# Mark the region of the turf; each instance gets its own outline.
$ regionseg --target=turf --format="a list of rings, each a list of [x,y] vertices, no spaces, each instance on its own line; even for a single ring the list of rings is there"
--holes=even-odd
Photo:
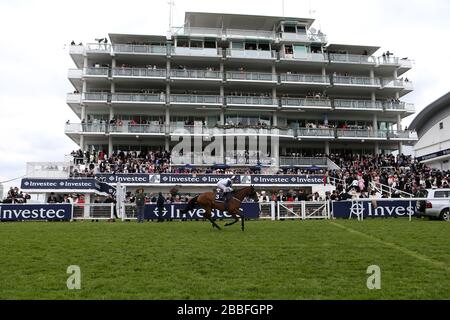
[[[138,224],[133,222],[13,223],[0,223],[0,299],[450,299],[450,224],[445,222],[398,219],[374,219],[360,222],[345,220],[323,221],[247,221],[245,233],[236,225],[220,231],[211,228],[208,222],[174,222]],[[366,285],[367,277],[366,270],[369,265],[378,265],[381,269],[381,290],[369,290]],[[69,276],[66,272],[68,265],[78,265],[81,269],[81,290],[68,290],[65,283]]]

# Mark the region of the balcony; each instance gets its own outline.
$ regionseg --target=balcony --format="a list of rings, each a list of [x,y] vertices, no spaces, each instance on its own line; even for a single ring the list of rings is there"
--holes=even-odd
[[[333,84],[336,85],[340,85],[344,86],[348,85],[353,86],[364,86],[379,87],[380,85],[380,80],[377,78],[363,77],[341,76],[333,76]]]
[[[298,128],[297,131],[297,137],[300,139],[308,138],[323,139],[334,139],[335,135],[334,130],[333,128]]]
[[[307,34],[305,33],[284,32],[281,32],[277,34],[280,40],[281,41],[292,41],[305,42],[309,42],[309,38]]]
[[[88,43],[85,48],[85,52],[87,53],[91,53],[110,54],[111,52],[111,46],[110,44],[98,43]]]
[[[283,108],[289,108],[310,109],[327,110],[331,110],[331,100],[327,99],[321,99],[299,98],[283,98],[282,97],[281,102]]]
[[[389,140],[404,141],[417,141],[418,139],[418,137],[417,132],[413,131],[400,131],[396,130],[398,131],[388,131],[386,134],[386,135]]]
[[[165,94],[163,93],[158,94],[146,93],[111,93],[111,102],[115,104],[131,103],[132,104],[156,104],[158,105],[165,104]]]
[[[81,94],[79,93],[68,93],[66,98],[66,102],[69,104],[77,104],[81,103]]]
[[[329,56],[330,62],[335,63],[343,63],[358,64],[362,64],[375,65],[376,61],[375,57],[364,55],[342,54],[331,54],[330,52]]]
[[[167,53],[167,48],[166,46],[156,45],[143,45],[121,44],[116,44],[114,45],[113,46],[113,52],[116,54],[128,54],[151,55],[166,55]]]
[[[176,105],[214,105],[219,106],[223,105],[223,100],[221,96],[219,95],[197,95],[175,94],[171,94],[170,97],[170,103]]]
[[[234,81],[239,82],[265,82],[276,83],[277,81],[277,75],[270,73],[247,72],[243,72],[237,71],[238,72],[229,71],[230,72],[226,72],[226,80],[230,82]]]
[[[280,59],[286,61],[301,61],[305,62],[322,63],[326,63],[329,61],[328,60],[325,54],[321,53],[294,53],[296,54],[290,53],[280,52]]]
[[[176,56],[202,57],[206,57],[221,58],[222,56],[222,49],[220,48],[210,48],[180,47],[171,47],[171,55]]]
[[[413,82],[400,79],[383,79],[382,82],[382,88],[395,89],[401,90],[410,91],[414,90]]]
[[[280,162],[280,166],[327,166],[327,159],[326,157],[322,158],[308,157],[281,157],[279,158]]]
[[[71,79],[80,79],[82,78],[82,74],[83,74],[82,70],[78,69],[69,69],[68,74],[68,78]]]
[[[291,128],[266,128],[254,127],[248,126],[250,127],[239,128],[241,127],[226,127],[222,128],[220,132],[216,131],[217,127],[213,129],[214,135],[235,136],[273,136],[293,139],[295,136],[295,130]]]
[[[340,139],[348,139],[352,140],[357,139],[381,140],[385,140],[386,138],[386,133],[383,131],[375,131],[372,129],[343,129],[339,128],[335,131],[337,131],[337,137]]]
[[[206,80],[218,80],[222,81],[223,77],[223,73],[219,71],[199,70],[177,70],[175,69],[170,71],[170,78],[175,80],[178,79],[185,79]]]
[[[292,84],[318,85],[330,85],[329,77],[320,75],[304,74],[291,74],[285,73],[287,74],[280,74],[280,77],[281,83]]]
[[[334,105],[335,109],[340,110],[355,110],[368,111],[372,111],[376,110],[381,111],[383,110],[383,106],[381,102],[380,101],[362,100],[353,100],[335,99],[334,101]]]
[[[83,98],[82,98],[84,102],[103,103],[107,103],[108,101],[108,99],[109,93],[103,92],[85,92]]]
[[[182,35],[192,37],[214,37],[214,38],[218,37],[221,38],[223,33],[221,28],[213,28],[189,27],[185,27],[183,28],[172,28],[172,32],[176,35],[178,36]]]
[[[112,74],[114,78],[132,78],[153,79],[165,79],[166,77],[166,69],[161,69],[139,68],[115,68],[113,69],[112,70]]]
[[[85,51],[85,49],[83,45],[71,45],[69,48],[69,54],[72,55],[82,55]]]
[[[84,76],[87,77],[107,77],[109,76],[110,70],[109,68],[101,67],[94,67],[90,68],[84,68],[83,73]]]
[[[391,102],[385,102],[384,105],[386,111],[398,111],[410,113],[412,114],[415,113],[415,108],[414,104],[410,103],[400,102],[401,103]]]
[[[274,60],[276,57],[276,52],[274,51],[260,50],[256,50],[234,49],[228,49],[230,48],[226,49],[226,56],[230,58],[234,58],[253,59],[259,59]]]
[[[93,134],[103,134],[105,133],[107,128],[107,124],[103,123],[88,123],[90,124],[84,123],[71,123],[67,124],[66,122],[65,129],[65,133],[68,134],[78,134],[82,133]]]
[[[268,97],[262,96],[261,97],[255,96],[227,96],[226,99],[227,106],[242,106],[265,107],[269,107],[274,108],[278,107],[277,103],[272,97]]]
[[[132,124],[128,122],[124,121],[122,125],[108,125],[108,129],[111,135],[134,135],[138,134],[147,135],[156,135],[160,136],[165,134],[165,126],[157,124]]]

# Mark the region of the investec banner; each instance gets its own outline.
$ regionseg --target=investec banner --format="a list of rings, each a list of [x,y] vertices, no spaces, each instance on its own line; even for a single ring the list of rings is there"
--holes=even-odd
[[[203,219],[203,215],[205,211],[203,208],[197,207],[185,214],[181,214],[180,211],[182,209],[187,205],[183,204],[166,204],[160,213],[155,204],[151,204],[149,205],[145,205],[144,212],[144,219],[158,219],[160,215],[164,219]],[[258,203],[242,203],[241,207],[243,211],[245,218],[250,219],[258,219],[260,215],[260,207]],[[213,210],[212,213],[213,218],[231,218],[232,216],[226,212],[224,212],[217,210]]]
[[[120,183],[118,182],[125,184],[146,184],[153,183],[157,182],[156,175],[142,174],[97,174],[96,177],[99,181],[102,181],[108,183]]]
[[[0,207],[0,220],[6,221],[35,220],[70,220],[72,216],[72,204],[50,204],[28,205],[10,205],[2,204]]]
[[[362,215],[364,218],[369,217],[407,217],[415,215],[416,205],[416,201],[401,200],[389,201],[378,200],[366,201],[360,201],[356,200],[350,201],[334,201],[332,204],[332,211],[335,218],[356,218]]]
[[[323,184],[324,179],[322,175],[251,175],[251,184],[257,185],[261,184],[262,185],[285,185],[283,184],[290,185],[288,184],[302,185]]]
[[[30,179],[26,178],[21,181],[21,188],[26,190],[33,189],[39,190],[46,189],[50,190],[67,189],[75,189],[79,190],[88,189],[100,190],[101,186],[99,182],[94,179]]]
[[[165,184],[216,184],[220,180],[224,178],[228,178],[232,175],[219,175],[213,174],[209,175],[201,174],[196,175],[190,174],[160,174],[160,183]],[[241,177],[238,175],[236,175],[237,179],[237,184],[241,184]]]

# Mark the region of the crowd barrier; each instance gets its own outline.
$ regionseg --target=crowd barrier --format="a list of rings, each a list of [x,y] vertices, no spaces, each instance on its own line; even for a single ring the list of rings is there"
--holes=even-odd
[[[242,202],[241,211],[246,219],[291,220],[334,219],[338,218],[363,220],[369,218],[398,217],[406,217],[411,218],[418,215],[417,210],[418,201],[426,201],[444,208],[450,208],[450,199],[404,198],[385,198],[381,199],[357,199],[342,201],[330,201],[268,202],[257,203],[251,202]],[[136,219],[136,206],[132,204],[125,204],[118,206],[112,203],[92,203],[88,204],[0,204],[0,221],[17,221],[40,220],[54,221],[69,220],[101,220],[120,219],[124,221]],[[203,219],[204,208],[197,207],[185,214],[181,214],[180,210],[184,208],[186,204],[182,203],[174,203],[172,204],[165,204],[163,208],[159,208],[154,204],[146,204],[144,208],[144,219],[149,220],[169,219],[174,220],[199,220]],[[224,219],[233,218],[228,213],[217,210],[213,210],[212,214],[214,219]]]

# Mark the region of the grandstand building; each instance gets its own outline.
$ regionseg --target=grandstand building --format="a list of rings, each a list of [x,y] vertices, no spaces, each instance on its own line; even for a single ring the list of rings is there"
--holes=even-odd
[[[325,34],[311,26],[315,20],[302,18],[211,13],[186,12],[184,27],[173,30],[171,36],[126,34],[109,34],[109,42],[70,46],[70,55],[77,67],[69,70],[69,78],[76,91],[67,95],[67,103],[80,119],[79,123],[66,123],[65,133],[84,150],[95,152],[103,150],[108,154],[130,150],[144,152],[158,148],[172,150],[180,135],[201,138],[203,148],[216,138],[222,137],[215,153],[225,165],[256,165],[259,155],[242,160],[241,152],[248,147],[242,145],[240,150],[227,148],[227,140],[237,136],[256,137],[270,136],[267,151],[273,157],[279,157],[281,165],[329,166],[329,160],[316,156],[334,153],[390,153],[418,140],[415,131],[402,130],[401,120],[414,113],[414,105],[403,101],[403,97],[413,90],[412,82],[402,77],[412,68],[412,61],[388,54],[379,54],[380,47],[329,43]],[[183,155],[183,163],[195,165],[213,165],[196,159],[194,147],[179,154],[172,154],[172,158]]]
[[[418,132],[419,141],[414,145],[415,155],[417,160],[433,168],[441,170],[450,170],[450,92],[449,92],[423,109],[415,118],[410,125],[410,128]]]

